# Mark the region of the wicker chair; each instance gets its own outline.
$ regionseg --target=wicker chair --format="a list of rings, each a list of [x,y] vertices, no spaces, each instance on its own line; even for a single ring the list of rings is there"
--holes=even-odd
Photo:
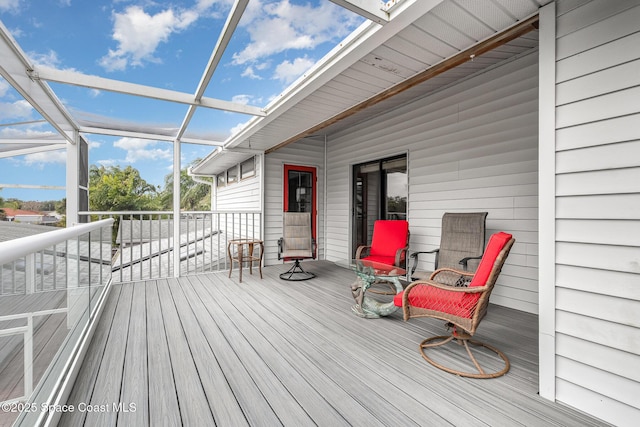
[[[437,336],[425,339],[419,346],[423,358],[433,365],[448,372],[467,377],[478,378],[494,378],[505,374],[511,368],[507,356],[496,348],[484,343],[472,339],[481,321],[486,314],[490,295],[504,263],[515,240],[510,234],[500,232],[491,236],[483,257],[475,273],[447,268],[436,270],[427,281],[415,281],[408,285],[404,292],[395,296],[393,304],[402,307],[405,321],[413,317],[430,317],[444,320],[448,329],[452,329],[452,334],[448,336]],[[426,354],[426,350],[444,345],[454,340],[458,344],[463,345],[477,372],[463,371],[449,367],[435,361]],[[471,351],[469,344],[478,347],[483,347],[489,351],[483,351],[483,358],[494,354],[489,364],[500,368],[489,370],[484,369]],[[459,279],[470,276],[471,280],[467,285]],[[500,364],[494,360],[496,353],[504,362]]]
[[[410,256],[412,263],[410,276],[412,280],[430,279],[432,271],[416,271],[420,255],[435,254],[434,269],[445,268],[462,269],[467,271],[474,272],[483,253],[485,242],[485,232],[487,212],[475,212],[471,213],[445,213],[442,218],[441,239],[439,248],[429,251],[413,252]]]
[[[309,212],[300,213],[296,212],[284,212],[283,219],[283,236],[278,241],[278,259],[288,261],[293,260],[294,264],[287,272],[280,274],[280,279],[294,281],[307,280],[315,277],[315,274],[305,271],[300,264],[300,261],[304,259],[315,259],[316,255],[316,243],[312,236],[311,215]]]

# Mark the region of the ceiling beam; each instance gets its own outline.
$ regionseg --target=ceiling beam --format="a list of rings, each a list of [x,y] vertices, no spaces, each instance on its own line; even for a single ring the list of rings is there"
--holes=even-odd
[[[4,144],[15,144],[19,145],[24,144],[44,144],[48,145],[51,144],[66,144],[67,142],[66,140],[60,139],[32,138],[34,139],[22,139],[14,138],[8,139],[0,138],[0,146]]]
[[[256,116],[266,116],[265,112],[259,107],[210,98],[202,98],[198,100],[191,94],[132,83],[83,74],[75,71],[61,70],[42,66],[38,66],[30,74],[31,78],[37,81],[42,80],[107,91],[184,104],[191,105]]]
[[[0,151],[0,158],[6,158],[13,157],[42,152],[49,151],[61,150],[67,148],[58,144],[54,144],[52,145],[40,145],[36,147],[29,148],[23,149],[16,149],[4,152]]]
[[[202,77],[195,92],[194,99],[196,103],[200,103],[215,71],[230,41],[247,6],[249,0],[236,0],[214,48],[211,55]],[[177,134],[177,139],[180,140],[184,134],[195,112],[197,104],[190,105]]]
[[[78,126],[65,108],[45,82],[34,82],[29,74],[33,69],[33,65],[1,21],[0,22],[0,57],[2,61],[0,65],[0,75],[45,119],[69,142],[74,144],[73,135]]]
[[[167,142],[174,142],[176,138],[175,134],[171,135],[165,135],[140,131],[116,130],[116,129],[96,127],[86,126],[80,126],[79,132],[86,134],[91,134],[124,137],[136,138]],[[223,141],[209,140],[203,138],[193,137],[182,137],[181,142],[201,145],[216,146],[222,146]]]
[[[388,22],[390,18],[388,13],[382,10],[382,2],[379,0],[329,0],[332,2],[357,14],[369,20],[379,24],[384,24]]]
[[[529,32],[536,29],[539,21],[538,13],[516,24],[505,30],[479,42],[474,45],[407,79],[398,83],[383,91],[341,112],[321,123],[293,136],[266,150],[267,154],[319,131],[335,123],[415,86],[473,59]]]
[[[64,186],[58,186],[42,185],[20,184],[0,184],[0,188],[7,188],[30,189],[35,189],[58,190],[64,190],[67,188]]]

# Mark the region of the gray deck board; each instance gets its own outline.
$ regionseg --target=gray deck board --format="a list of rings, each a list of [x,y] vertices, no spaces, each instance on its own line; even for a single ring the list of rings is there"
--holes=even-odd
[[[116,401],[126,405],[130,402],[135,402],[135,409],[125,405],[126,410],[119,413],[117,419],[117,426],[132,426],[149,425],[148,397],[147,393],[146,380],[148,376],[147,365],[147,341],[146,337],[147,331],[145,295],[146,286],[135,286],[133,290],[132,307],[127,338],[123,378],[130,378],[131,381],[122,382],[120,398]]]
[[[85,357],[72,390],[68,398],[68,402],[74,402],[74,404],[90,402],[96,383],[97,376],[103,361],[103,357],[108,338],[117,308],[120,301],[121,286],[116,286],[111,289],[109,294],[99,322],[92,339],[90,351],[88,351]],[[75,411],[73,412],[63,412],[59,424],[72,427],[84,426],[87,411]]]
[[[116,426],[118,413],[112,410],[113,404],[120,402],[124,364],[129,326],[129,321],[132,310],[133,287],[123,287],[120,296],[113,319],[99,369],[91,399],[83,402],[90,404],[92,408],[98,408],[98,410],[87,412],[86,416],[85,425],[96,426]]]
[[[194,360],[198,371],[199,378],[216,422],[225,425],[241,425],[247,423],[231,388],[227,383],[224,373],[217,362],[215,354],[211,348],[200,326],[198,319],[206,315],[202,311],[202,307],[198,306],[197,301],[189,301],[185,293],[191,288],[184,289],[176,284],[176,279],[171,279],[172,284],[171,291],[176,306],[181,314],[180,320]],[[197,316],[193,311],[197,309],[201,309]]]
[[[179,314],[171,296],[169,284],[166,280],[158,280],[157,284],[161,307],[170,355],[172,362],[176,387],[182,421],[184,425],[214,425],[213,416],[199,378],[198,371],[182,327]]]
[[[179,406],[174,377],[175,373],[172,366],[167,339],[164,326],[159,296],[155,281],[149,281],[146,286],[147,341],[148,361],[148,407],[143,406],[141,410],[148,409],[150,426],[175,426],[181,423]]]
[[[421,358],[417,346],[425,337],[445,333],[442,322],[428,319],[414,319],[405,323],[399,311],[384,319],[360,319],[351,313],[352,300],[349,285],[354,279],[353,273],[328,262],[306,263],[319,277],[305,282],[282,282],[278,277],[284,266],[263,268],[264,279],[245,273],[242,284],[222,273],[119,285],[115,285],[68,403],[76,405],[81,402],[136,404],[136,413],[91,414],[86,419],[78,412],[64,414],[59,425],[92,425],[116,419],[118,425],[206,425],[231,426],[382,425],[405,426],[477,425],[503,426],[526,425],[593,426],[605,424],[562,405],[551,403],[537,396],[537,316],[492,305],[476,336],[502,349],[509,356],[513,366],[506,376],[489,380],[461,378],[434,368]],[[454,363],[457,355],[445,356]],[[110,375],[99,375],[107,369]]]

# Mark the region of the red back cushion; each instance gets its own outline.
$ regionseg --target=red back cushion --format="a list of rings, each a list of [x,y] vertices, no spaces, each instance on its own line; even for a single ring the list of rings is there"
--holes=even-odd
[[[405,220],[377,220],[374,224],[373,238],[370,250],[370,255],[389,256],[395,256],[398,249],[405,247],[407,243],[408,227],[408,222]]]
[[[489,240],[483,256],[469,286],[469,287],[478,286],[484,286],[488,279],[497,257],[502,250],[512,237],[512,235],[504,232],[500,232],[492,235]]]

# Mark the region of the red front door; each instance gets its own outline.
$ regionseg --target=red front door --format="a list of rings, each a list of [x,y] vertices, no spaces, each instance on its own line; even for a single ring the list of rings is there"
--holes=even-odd
[[[284,199],[283,210],[286,212],[311,212],[313,238],[316,239],[316,218],[317,214],[316,199],[316,168],[312,167],[284,164]]]

